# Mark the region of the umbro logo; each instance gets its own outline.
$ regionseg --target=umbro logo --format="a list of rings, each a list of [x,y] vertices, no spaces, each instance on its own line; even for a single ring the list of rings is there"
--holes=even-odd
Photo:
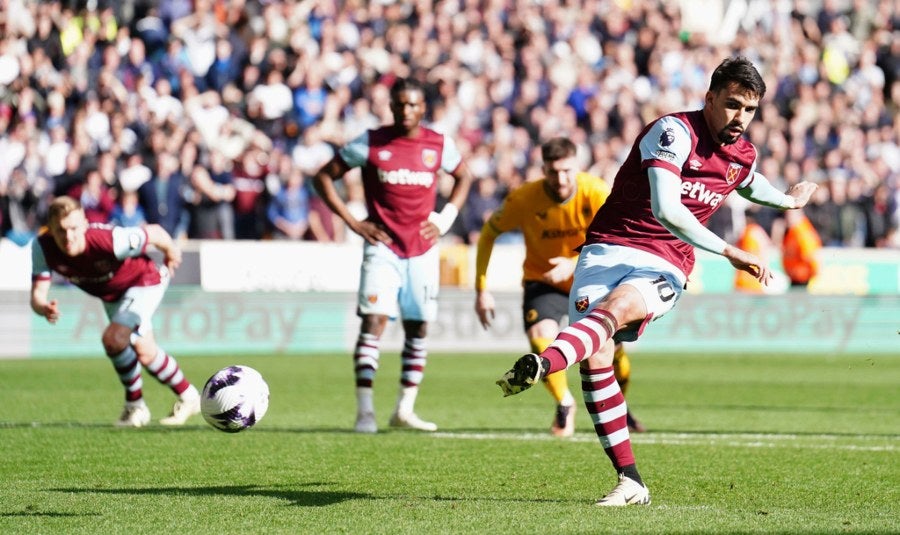
[[[699,170],[702,164],[699,160],[693,159],[692,158],[689,162],[689,168],[694,171]]]
[[[380,161],[387,161],[391,159],[392,155],[391,151],[386,150],[382,150],[378,152],[377,156]]]

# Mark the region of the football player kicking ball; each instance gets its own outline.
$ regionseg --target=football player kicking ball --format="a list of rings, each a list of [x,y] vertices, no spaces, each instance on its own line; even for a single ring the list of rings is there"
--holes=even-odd
[[[579,171],[576,146],[570,139],[558,137],[548,141],[541,146],[544,179],[526,183],[509,194],[502,205],[482,227],[477,247],[475,288],[476,292],[475,310],[483,327],[488,329],[495,314],[495,300],[486,287],[486,275],[495,240],[499,235],[517,228],[524,234],[525,258],[523,264],[523,320],[532,351],[538,353],[544,350],[558,333],[567,308],[578,245],[582,243],[585,232],[593,216],[609,195],[610,187],[601,179]],[[568,437],[574,434],[575,399],[569,389],[565,369],[542,378],[557,404],[550,431],[554,436]],[[622,344],[617,344],[613,364],[620,387],[624,393],[630,374],[630,362]],[[644,431],[643,426],[628,413],[628,427],[634,431]]]
[[[114,367],[125,390],[125,406],[116,425],[122,427],[142,427],[150,422],[151,416],[142,396],[141,366],[178,396],[171,414],[159,422],[164,425],[182,425],[191,416],[200,413],[200,394],[185,377],[176,360],[157,345],[153,335],[151,320],[169,284],[169,273],[181,263],[181,253],[165,229],[154,224],[143,227],[119,227],[89,223],[79,202],[63,195],[50,203],[47,227],[41,230],[32,245],[32,277],[31,306],[34,312],[53,324],[61,317],[57,300],[47,300],[51,284],[51,269],[87,293],[101,299],[109,322],[102,335],[103,346]],[[144,253],[151,244],[165,254],[165,265],[159,267]]]
[[[413,410],[428,355],[425,343],[428,323],[436,319],[439,284],[439,253],[436,240],[450,229],[466,197],[472,178],[453,140],[420,124],[426,109],[424,90],[415,80],[398,79],[390,89],[390,105],[394,123],[364,133],[344,146],[314,177],[314,185],[324,201],[356,233],[365,239],[358,299],[358,313],[363,320],[353,357],[357,400],[356,432],[377,433],[373,401],[373,381],[379,365],[380,341],[388,320],[398,315],[402,317],[405,340],[401,355],[400,389],[395,410],[388,423],[393,427],[435,432],[437,425],[419,418]],[[355,218],[337,191],[334,183],[353,167],[361,167],[368,218],[362,221]],[[435,212],[438,177],[441,172],[449,173],[455,180],[449,201],[439,214]]]
[[[611,194],[592,220],[577,262],[569,304],[570,323],[543,352],[523,356],[497,382],[506,396],[522,392],[547,375],[579,363],[585,402],[601,444],[618,475],[618,484],[596,505],[615,506],[650,503],[650,494],[637,469],[626,423],[627,406],[612,371],[614,341],[636,340],[648,323],[669,312],[681,295],[694,263],[694,247],[722,255],[737,269],[750,273],[764,284],[772,280],[772,271],[761,259],[726,243],[703,225],[732,190],[758,204],[786,210],[804,207],[817,185],[805,181],[792,186],[786,194],[775,189],[764,176],[756,172],[757,150],[743,137],[767,89],[762,78],[750,61],[740,57],[725,59],[713,72],[702,110],[674,113],[655,120],[642,130],[614,180]]]

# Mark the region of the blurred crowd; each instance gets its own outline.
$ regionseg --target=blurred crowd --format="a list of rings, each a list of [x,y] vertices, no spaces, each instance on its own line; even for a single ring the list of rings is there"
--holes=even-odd
[[[760,151],[759,170],[781,188],[805,178],[822,184],[806,213],[826,246],[900,247],[900,113],[900,0],[761,0],[686,2],[651,0],[296,0],[0,1],[0,223],[3,236],[24,245],[39,228],[49,199],[65,193],[81,200],[91,220],[124,224],[159,223],[178,238],[348,240],[347,232],[310,187],[310,177],[347,140],[390,119],[387,91],[395,77],[414,77],[426,83],[429,125],[455,138],[478,181],[450,239],[473,244],[484,220],[512,188],[539,175],[539,143],[555,135],[569,136],[580,146],[585,169],[610,181],[644,123],[664,113],[701,107],[712,69],[725,57],[741,53],[755,61],[769,88],[749,135]],[[711,224],[733,243],[746,227],[746,205],[735,195]],[[344,179],[344,193],[361,216],[365,213],[358,173]],[[762,210],[751,217],[769,231],[777,222],[777,215]]]

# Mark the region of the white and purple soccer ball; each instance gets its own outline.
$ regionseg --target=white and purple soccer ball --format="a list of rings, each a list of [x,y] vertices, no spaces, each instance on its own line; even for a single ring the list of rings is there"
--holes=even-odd
[[[204,419],[215,428],[225,432],[234,433],[246,430],[261,420],[267,411],[269,400],[269,387],[259,372],[247,366],[234,365],[219,370],[206,382],[201,395],[201,412]]]

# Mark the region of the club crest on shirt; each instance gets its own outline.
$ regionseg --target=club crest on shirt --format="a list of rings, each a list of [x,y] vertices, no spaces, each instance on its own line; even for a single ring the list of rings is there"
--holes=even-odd
[[[367,301],[371,304],[375,304],[378,300],[378,298],[377,294],[371,294],[366,297]]]
[[[426,167],[432,168],[436,166],[437,162],[437,151],[433,149],[423,149],[422,154],[422,160]]]
[[[382,161],[386,161],[390,160],[392,155],[390,151],[388,150],[382,150],[377,153],[378,160]]]
[[[584,313],[588,308],[590,302],[588,296],[579,296],[576,300],[574,305],[577,312]]]
[[[736,181],[739,176],[742,169],[742,165],[735,163],[730,163],[728,168],[726,171],[725,178],[728,185],[732,184]]]

